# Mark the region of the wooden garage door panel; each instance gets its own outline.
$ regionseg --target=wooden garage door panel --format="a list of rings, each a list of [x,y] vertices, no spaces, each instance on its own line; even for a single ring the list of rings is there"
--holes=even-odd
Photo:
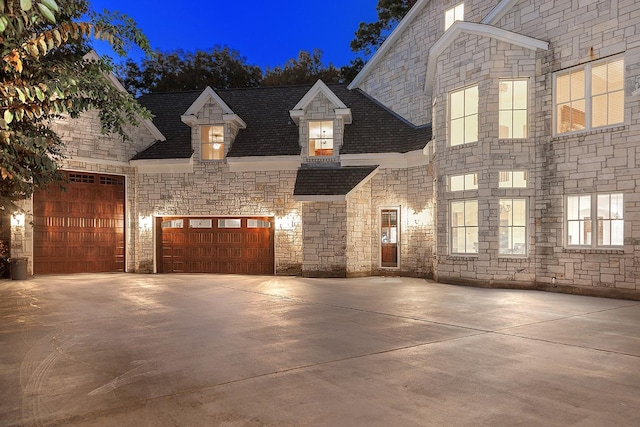
[[[124,213],[125,199],[124,178],[96,174],[67,172],[68,183],[65,183],[66,191],[62,191],[57,185],[53,185],[47,190],[37,192],[34,196],[34,272],[38,274],[124,271],[125,262],[124,227]]]
[[[242,218],[240,223],[232,221],[226,226],[240,228],[224,228],[226,218],[195,218],[167,217],[156,221],[158,248],[158,270],[165,273],[176,272],[242,274],[274,274],[274,239],[272,219],[264,217]],[[268,228],[253,228],[248,225],[249,220],[268,226]]]

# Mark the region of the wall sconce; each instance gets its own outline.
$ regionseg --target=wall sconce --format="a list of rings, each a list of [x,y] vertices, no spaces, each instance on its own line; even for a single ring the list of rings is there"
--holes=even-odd
[[[153,224],[153,220],[152,216],[148,215],[146,216],[140,216],[139,219],[139,226],[140,230],[147,231],[151,229]]]
[[[281,217],[276,217],[276,227],[281,230],[285,230],[289,231],[293,230],[300,221],[299,215],[295,212],[291,212],[285,216]]]
[[[26,216],[24,213],[14,213],[11,217],[10,223],[12,227],[23,227],[25,226]]]

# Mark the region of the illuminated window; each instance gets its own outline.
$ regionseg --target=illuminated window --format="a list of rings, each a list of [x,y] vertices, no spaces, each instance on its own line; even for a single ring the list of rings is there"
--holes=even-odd
[[[499,219],[500,223],[499,228],[499,254],[504,255],[526,255],[527,216],[526,199],[500,199],[499,204],[500,208]]]
[[[455,21],[464,21],[464,3],[461,3],[450,9],[445,12],[445,26],[444,30],[446,31]]]
[[[203,126],[201,129],[201,160],[220,160],[224,159],[224,126],[220,125],[216,125],[214,126]]]
[[[556,74],[554,102],[555,106],[555,132],[559,134],[579,131],[617,124],[624,122],[624,62],[622,58],[591,63]]]
[[[450,145],[454,146],[478,141],[478,86],[471,86],[451,93],[450,98]]]
[[[499,171],[499,188],[527,188],[527,183],[528,175],[527,171]]]
[[[334,152],[333,125],[333,121],[311,121],[309,124],[309,156],[333,156]]]
[[[478,253],[478,200],[463,200],[451,202],[451,254],[474,254]]]
[[[602,247],[615,246],[622,246],[624,242],[624,211],[623,194],[600,194],[596,195],[583,195],[567,196],[567,234],[566,241],[568,246]],[[594,222],[594,215],[597,219]]]
[[[477,174],[473,173],[472,174],[456,175],[450,177],[450,191],[454,192],[456,191],[473,190],[478,189]]]
[[[499,138],[508,139],[527,138],[527,126],[528,80],[501,80],[499,84]]]

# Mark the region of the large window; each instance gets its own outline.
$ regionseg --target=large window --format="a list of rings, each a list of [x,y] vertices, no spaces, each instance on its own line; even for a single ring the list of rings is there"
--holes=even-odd
[[[508,139],[527,138],[528,85],[527,79],[520,79],[518,80],[501,80],[499,84],[499,138]]]
[[[600,247],[617,246],[622,246],[624,242],[624,211],[623,194],[599,194],[595,195],[581,195],[567,196],[567,233],[566,242],[568,246]]]
[[[224,125],[216,125],[214,126],[203,126],[201,129],[201,160],[220,160],[224,159]]]
[[[445,31],[456,21],[464,21],[464,3],[461,3],[445,11],[445,25],[444,29]]]
[[[478,253],[478,200],[463,200],[461,201],[455,201],[451,202],[451,254],[474,254]]]
[[[499,204],[500,213],[499,216],[500,220],[499,231],[499,255],[526,255],[527,216],[526,199],[510,199],[500,199]]]
[[[478,85],[459,90],[451,93],[450,98],[450,145],[454,146],[478,141]]]
[[[555,93],[554,97],[556,130],[557,134],[587,130],[617,124],[624,123],[624,62],[622,58],[617,58],[587,64],[573,69],[556,74],[555,83]]]
[[[311,121],[309,124],[309,156],[333,156],[334,152],[333,125],[333,121]]]

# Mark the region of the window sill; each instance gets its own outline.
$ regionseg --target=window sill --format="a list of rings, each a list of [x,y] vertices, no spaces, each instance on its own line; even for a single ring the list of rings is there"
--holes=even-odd
[[[479,256],[478,254],[451,254],[447,256],[449,260],[450,259],[455,261],[458,260],[477,260]]]
[[[498,260],[501,261],[517,262],[528,261],[530,260],[528,255],[513,255],[503,254],[498,256]]]
[[[624,254],[624,248],[620,247],[621,248],[603,248],[581,247],[565,247],[563,250],[567,252],[592,254]]]
[[[577,131],[558,134],[554,133],[552,136],[552,141],[563,140],[595,134],[612,132],[623,131],[628,129],[628,125],[624,123],[622,124],[617,124],[609,126],[601,127],[593,129],[588,129]]]

